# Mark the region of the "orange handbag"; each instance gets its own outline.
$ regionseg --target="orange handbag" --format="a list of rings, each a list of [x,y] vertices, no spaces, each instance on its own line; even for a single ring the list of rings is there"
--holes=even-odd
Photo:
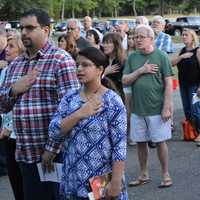
[[[189,141],[194,140],[198,135],[197,131],[193,128],[191,124],[188,120],[184,120],[182,123],[183,132],[184,140]]]

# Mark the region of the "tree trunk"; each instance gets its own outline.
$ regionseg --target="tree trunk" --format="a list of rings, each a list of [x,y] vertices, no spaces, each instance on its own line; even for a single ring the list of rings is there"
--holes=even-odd
[[[163,16],[164,16],[164,0],[160,0],[160,15]]]
[[[118,12],[116,6],[114,9],[114,13],[115,17],[118,17]]]
[[[75,11],[73,7],[72,10],[72,18],[75,18]]]
[[[65,0],[63,0],[62,5],[61,19],[64,20],[64,19],[65,15],[64,17],[65,13],[64,15],[65,7]]]
[[[102,17],[102,13],[100,9],[98,12],[98,17],[101,18]]]
[[[135,1],[137,0],[133,0],[132,3],[132,8],[134,17],[135,16],[137,16],[136,6],[136,2]]]

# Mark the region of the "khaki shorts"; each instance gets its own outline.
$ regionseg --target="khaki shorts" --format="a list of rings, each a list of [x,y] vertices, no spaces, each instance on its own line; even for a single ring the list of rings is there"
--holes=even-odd
[[[165,122],[161,119],[161,115],[148,116],[142,117],[144,116],[139,116],[135,114],[132,113],[131,116],[131,123],[130,136],[133,141],[138,142],[144,142],[151,141],[157,143],[155,142],[160,142],[165,141],[171,138],[171,119]]]

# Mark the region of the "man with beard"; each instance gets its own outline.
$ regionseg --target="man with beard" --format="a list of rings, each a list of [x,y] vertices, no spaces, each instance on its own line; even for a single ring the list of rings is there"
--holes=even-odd
[[[45,11],[38,9],[33,9],[23,14],[20,21],[21,34],[23,43],[26,48],[26,53],[20,56],[14,61],[10,65],[7,71],[6,77],[0,90],[0,111],[3,112],[13,111],[13,121],[14,131],[16,134],[16,159],[19,163],[23,178],[24,196],[24,200],[58,200],[58,184],[51,182],[41,182],[39,176],[36,163],[40,162],[48,136],[48,126],[53,114],[56,110],[59,102],[61,98],[66,92],[70,92],[79,88],[79,83],[76,76],[76,68],[75,63],[71,56],[65,51],[53,46],[48,42],[48,38],[50,30],[50,19],[48,15]],[[59,153],[61,147],[58,145],[53,147],[53,152]]]

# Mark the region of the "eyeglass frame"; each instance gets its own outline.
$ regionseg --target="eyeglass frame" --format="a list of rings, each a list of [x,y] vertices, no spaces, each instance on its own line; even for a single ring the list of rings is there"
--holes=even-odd
[[[21,24],[19,28],[21,32],[22,32],[25,28],[27,32],[31,32],[40,27],[42,27],[40,25],[36,26],[30,25],[23,26]]]
[[[145,36],[140,35],[132,37],[135,39],[133,40],[139,40],[137,39],[143,40],[147,38],[152,38],[149,36]]]

